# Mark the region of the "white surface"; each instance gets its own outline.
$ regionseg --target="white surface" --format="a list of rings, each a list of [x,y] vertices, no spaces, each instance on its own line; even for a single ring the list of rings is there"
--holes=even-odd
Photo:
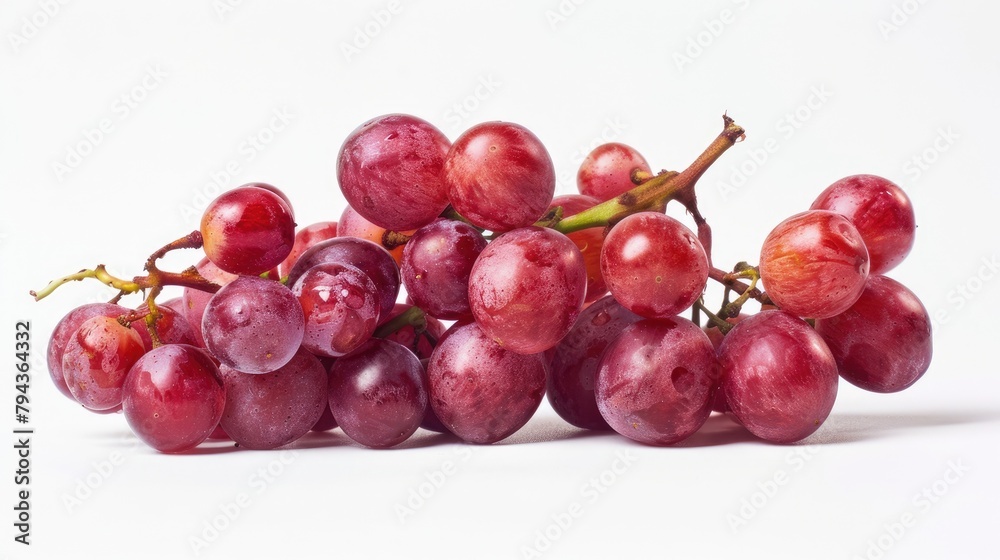
[[[16,0],[0,5],[0,185],[0,248],[3,345],[12,363],[14,320],[32,320],[36,363],[32,397],[32,546],[13,543],[14,451],[0,452],[0,558],[524,558],[539,545],[545,558],[994,558],[1000,494],[995,310],[998,300],[996,237],[995,105],[1000,93],[996,3],[904,1],[815,3],[716,0],[710,3],[561,1],[489,3],[454,2],[274,3],[246,0],[220,15],[224,0],[159,3],[71,2],[43,18],[46,1]],[[123,418],[88,415],[55,392],[41,366],[47,335],[57,318],[77,304],[111,297],[98,283],[72,285],[37,305],[26,294],[51,278],[103,262],[122,274],[135,275],[150,250],[194,228],[217,173],[226,187],[254,180],[275,183],[293,199],[299,223],[338,218],[344,203],[334,182],[334,157],[344,137],[366,118],[389,112],[410,112],[432,121],[453,138],[475,122],[502,118],[526,125],[548,145],[567,193],[582,153],[602,137],[634,144],[656,167],[682,169],[718,133],[725,110],[749,132],[700,182],[702,210],[714,226],[718,264],[755,259],[762,239],[779,220],[806,207],[822,188],[848,173],[881,173],[904,186],[915,204],[920,230],[911,258],[891,274],[918,293],[937,320],[934,365],[916,387],[896,395],[870,395],[845,384],[830,421],[804,446],[763,445],[720,417],[680,447],[661,449],[639,446],[615,435],[581,435],[544,407],[523,431],[500,445],[473,448],[421,432],[399,450],[373,451],[356,447],[340,432],[309,438],[285,452],[232,452],[217,444],[191,456],[162,456],[134,443]],[[111,130],[77,167],[59,179],[52,166],[106,118]],[[733,194],[720,188],[765,145],[773,152]],[[346,57],[344,47],[378,15],[384,22],[390,8],[396,12],[358,53]],[[0,382],[0,425],[13,430],[13,372]],[[441,486],[401,523],[396,509],[431,479]],[[674,57],[699,40],[708,46],[680,69]],[[30,37],[11,38],[26,31],[23,17],[45,23]],[[480,95],[465,118],[451,107]],[[251,134],[271,141],[258,151],[245,143]],[[935,161],[922,170],[910,160],[926,152]],[[142,100],[129,107],[120,97],[134,91]],[[180,269],[194,253],[167,260]],[[214,538],[204,530],[213,523],[226,527]],[[194,537],[206,538],[207,547],[195,551]]]

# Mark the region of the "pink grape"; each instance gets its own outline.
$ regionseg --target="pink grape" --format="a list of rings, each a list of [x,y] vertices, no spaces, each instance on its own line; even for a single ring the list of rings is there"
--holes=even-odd
[[[304,349],[300,349],[288,363],[272,372],[257,375],[247,374],[225,366],[220,369],[226,392],[226,402],[220,425],[228,436],[241,446],[251,449],[273,449],[291,443],[310,431],[318,422],[327,406],[327,373],[320,361]]]
[[[292,291],[300,306],[304,318],[305,328],[302,344],[307,350],[321,356],[330,357],[342,356],[356,349],[369,339],[375,331],[379,318],[378,291],[374,282],[358,268],[348,265],[331,262],[315,265],[296,281]]]
[[[780,223],[766,238],[760,254],[760,274],[769,298],[782,309],[800,317],[819,318],[831,317],[843,312],[855,302],[863,290],[869,273],[869,261],[866,246],[856,228],[842,215],[823,210],[810,210],[793,216]]]
[[[597,405],[603,417],[614,430],[631,439],[650,445],[669,445],[686,439],[705,423],[711,411],[711,400],[718,381],[718,364],[715,352],[706,334],[695,324],[685,319],[676,317],[652,320],[646,319],[629,325],[605,350],[598,369],[595,393]]]
[[[441,169],[451,144],[443,133],[426,121],[410,115],[390,114],[368,121],[352,132],[345,141],[338,155],[337,176],[342,191],[350,206],[367,220],[384,228],[397,231],[419,228],[436,218],[448,204],[446,189],[441,178]]]
[[[135,434],[148,445],[162,452],[173,453],[192,449],[206,439],[218,426],[225,406],[226,396],[219,369],[204,350],[189,345],[172,344],[158,347],[145,354],[134,364],[127,377],[123,389],[123,409],[126,420]]]
[[[579,169],[577,176],[577,186],[581,194],[591,196],[601,201],[616,197],[636,186],[631,179],[632,172],[637,170],[647,173],[652,172],[647,162],[634,148],[620,143],[606,143],[596,147],[586,156]]]
[[[898,265],[909,254],[914,242],[916,227],[914,212],[910,200],[899,186],[884,178],[873,175],[853,175],[837,181],[822,192],[812,204],[811,209],[829,210],[844,215],[856,227],[868,250],[870,261],[870,274],[883,274]]]
[[[374,282],[378,291],[379,310],[380,316],[388,315],[392,310],[398,296],[400,284],[400,275],[398,267],[392,257],[383,247],[366,240],[350,237],[339,237],[317,243],[303,254],[287,276],[287,286],[294,286],[301,275],[315,265],[323,263],[335,263],[357,267]]]
[[[473,267],[469,281],[469,302],[476,321],[487,335],[506,349],[522,354],[534,354],[552,348],[568,333],[582,308],[586,291],[586,271],[580,250],[567,237],[551,229],[532,226],[508,232],[490,243],[482,252]]]
[[[354,237],[370,241],[382,247],[390,254],[397,265],[401,264],[405,243],[392,246],[388,245],[386,235],[389,231],[369,221],[359,214],[348,204],[342,213],[337,232],[340,237]],[[412,235],[416,230],[412,229],[396,232],[405,235]]]
[[[204,315],[202,328],[207,348],[222,364],[245,373],[264,373],[274,371],[287,363],[295,354],[302,343],[304,331],[304,321],[302,307],[289,289],[277,281],[251,276],[242,276],[219,290],[208,303]]]
[[[371,339],[354,352],[337,360],[330,369],[329,402],[331,411],[346,434],[362,445],[375,448],[388,448],[403,442],[416,431],[424,417],[428,404],[428,393],[422,365],[414,354],[397,343],[382,339]]]
[[[610,294],[593,303],[580,314],[572,329],[554,349],[554,354],[550,361],[550,373],[547,380],[547,397],[554,410],[569,423],[585,429],[606,430],[611,428],[598,410],[595,394],[596,376],[601,358],[608,345],[617,338],[623,329],[641,318],[620,305]]]
[[[551,158],[539,139],[527,129],[517,124],[498,122],[487,122],[472,127],[462,134],[451,147],[444,164],[442,176],[452,205],[458,213],[475,225],[496,232],[503,232],[531,225],[542,216],[552,199],[555,187],[555,172]]]
[[[101,316],[108,317],[117,317],[127,315],[130,311],[123,306],[107,303],[93,303],[80,306],[72,310],[58,321],[49,339],[46,352],[47,365],[50,376],[54,384],[61,393],[71,399],[76,400],[66,383],[63,373],[62,363],[63,353],[67,343],[85,321],[93,317]]]
[[[116,319],[103,316],[95,316],[83,322],[69,339],[63,351],[62,368],[66,384],[75,399],[90,410],[106,410],[117,407],[122,401],[122,386],[131,367],[146,351],[141,339],[136,331],[119,323]]]
[[[480,232],[468,224],[454,220],[440,219],[417,230],[406,244],[403,254],[401,276],[408,294],[417,306],[433,317],[446,320],[452,320],[472,317],[469,302],[469,279],[474,263],[488,243]]]
[[[844,313],[816,321],[816,330],[827,343],[836,360],[841,377],[860,388],[881,393],[897,392],[911,386],[928,370],[932,356],[931,322],[928,312],[916,295],[900,283],[885,276],[870,276],[862,296]]]
[[[820,335],[801,319],[783,310],[763,311],[740,322],[727,334],[719,350],[723,388],[727,402],[733,413],[748,430],[759,438],[778,443],[791,443],[803,439],[816,431],[829,415],[837,395],[838,375],[834,357]]]
[[[626,217],[613,227],[605,239],[601,255],[601,267],[604,278],[613,296],[630,311],[647,318],[666,318],[677,314],[689,307],[701,296],[707,282],[709,270],[708,258],[697,236],[677,220],[664,214],[653,212],[642,212]]]
[[[485,444],[499,441],[513,434],[528,422],[543,398],[547,367],[540,354],[525,355],[512,352],[499,345],[484,333],[476,323],[455,324],[439,342],[428,363],[427,373],[430,384],[430,403],[436,415],[448,430],[468,442]]]

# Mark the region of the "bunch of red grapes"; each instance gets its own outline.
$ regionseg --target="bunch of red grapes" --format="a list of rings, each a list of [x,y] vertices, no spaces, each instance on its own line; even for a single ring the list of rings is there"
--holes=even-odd
[[[724,134],[687,172],[653,174],[644,158],[631,147],[615,143],[598,146],[577,173],[580,194],[554,198],[555,174],[551,158],[537,137],[519,124],[495,122],[475,125],[451,143],[433,124],[398,113],[369,120],[350,134],[337,157],[337,178],[349,205],[339,220],[296,228],[291,202],[275,187],[257,182],[226,191],[207,207],[198,230],[150,256],[144,276],[121,281],[99,267],[53,282],[39,298],[65,281],[93,277],[120,291],[111,303],[76,307],[57,324],[47,351],[51,379],[64,394],[96,413],[122,411],[134,434],[158,451],[182,453],[210,438],[230,438],[243,448],[270,449],[290,444],[310,431],[341,427],[348,437],[370,448],[387,448],[404,442],[420,427],[482,444],[503,440],[526,424],[546,394],[554,410],[575,427],[616,432],[649,445],[668,445],[685,439],[701,427],[712,411],[725,412],[755,435],[770,442],[797,442],[817,430],[833,407],[840,377],[871,392],[895,392],[910,386],[927,370],[932,354],[929,316],[916,295],[884,274],[902,261],[914,242],[915,222],[910,201],[898,186],[880,177],[860,174],[837,181],[821,193],[810,209],[781,222],[765,240],[757,267],[742,263],[728,273],[712,266],[710,229],[697,211],[694,183],[707,165],[743,135],[728,117]],[[167,250],[202,247],[205,258],[180,274],[161,271],[155,263]],[[670,200],[682,202],[696,218],[696,232],[663,212]],[[719,311],[708,310],[703,295],[710,278],[726,287]],[[142,290],[148,296],[135,310],[118,305],[119,297]],[[156,303],[155,296],[167,285],[184,286],[183,297]],[[743,309],[751,299],[760,304],[756,315]]]

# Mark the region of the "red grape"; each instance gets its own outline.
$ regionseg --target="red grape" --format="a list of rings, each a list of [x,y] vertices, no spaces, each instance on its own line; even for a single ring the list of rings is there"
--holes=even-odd
[[[812,204],[811,209],[829,210],[844,215],[856,227],[868,250],[870,262],[870,274],[883,274],[898,265],[908,254],[913,246],[916,228],[914,212],[910,200],[900,187],[886,179],[873,175],[855,175],[839,180],[823,191]]]
[[[916,295],[898,282],[887,277],[877,275],[869,277],[864,293],[845,313],[816,321],[816,330],[827,343],[837,362],[841,377],[860,388],[881,393],[897,392],[915,383],[928,369],[932,355],[931,323],[927,311]]]
[[[673,316],[689,307],[701,296],[707,282],[709,269],[708,258],[697,236],[677,220],[664,214],[652,212],[642,212],[625,217],[607,234],[601,254],[601,267],[604,278],[613,296],[624,306],[633,312],[648,318],[664,318]]]
[[[405,246],[401,269],[401,276],[408,294],[417,306],[433,317],[449,320],[471,317],[468,292],[469,276],[476,260],[487,244],[485,238],[473,227],[460,221],[440,219],[417,230]]]
[[[369,241],[351,237],[339,237],[317,243],[303,254],[289,273],[287,279],[287,286],[294,286],[302,274],[315,265],[330,262],[357,267],[373,281],[378,290],[379,312],[380,316],[386,316],[391,312],[398,296],[400,281],[400,275],[398,267],[389,253],[382,247]]]
[[[489,122],[471,127],[455,141],[444,163],[443,180],[448,190],[449,198],[456,211],[475,225],[496,232],[503,232],[531,225],[543,215],[553,197],[555,186],[555,172],[551,158],[539,139],[524,127],[513,123]]]
[[[160,316],[156,323],[156,327],[161,343],[166,344],[186,344],[197,345],[197,338],[186,317],[164,302],[157,305]],[[140,319],[132,322],[132,327],[140,337],[146,350],[151,350],[153,346],[151,337],[144,319]],[[144,302],[136,311],[145,313],[148,308]],[[176,305],[183,310],[183,304],[179,299]]]
[[[424,360],[429,358],[438,341],[446,331],[444,324],[436,318],[425,315],[426,326],[419,334],[412,325],[407,325],[386,336],[385,339],[399,343],[413,352],[419,359]],[[381,325],[412,308],[410,304],[397,304],[388,317],[379,319]]]
[[[430,403],[436,415],[447,429],[465,441],[484,444],[496,442],[509,436],[525,425],[539,405],[543,397],[547,367],[540,354],[526,355],[514,353],[500,346],[484,333],[476,323],[455,324],[440,341],[429,361],[427,371],[430,384]]]
[[[331,262],[315,265],[298,279],[292,289],[304,316],[305,328],[302,344],[307,350],[321,356],[334,357],[343,355],[356,349],[372,336],[378,323],[379,313],[378,291],[373,281],[357,267]]]
[[[587,275],[587,288],[585,302],[595,301],[607,293],[608,289],[600,268],[600,259],[605,237],[604,233],[605,227],[595,227],[570,233],[566,236],[578,246],[584,259]],[[592,207],[600,202],[595,198],[583,195],[564,195],[555,198],[550,205],[550,209],[560,206],[563,210],[563,217],[569,217]]]
[[[219,424],[225,405],[226,396],[219,370],[206,351],[189,345],[172,344],[158,347],[147,353],[134,364],[127,377],[123,389],[123,409],[126,420],[133,431],[143,442],[162,452],[180,452],[193,448],[206,439]]]
[[[114,317],[96,316],[83,322],[69,339],[63,351],[62,368],[66,383],[74,398],[85,407],[92,410],[107,410],[118,406],[122,401],[122,387],[130,368],[146,351],[141,339],[134,329],[121,325]]]
[[[482,252],[473,267],[469,282],[469,299],[473,315],[485,333],[504,348],[522,354],[534,354],[552,348],[568,333],[582,308],[586,290],[586,272],[581,253],[567,237],[551,229],[532,226],[508,232],[490,243]]]
[[[651,172],[648,162],[633,148],[622,143],[607,143],[598,146],[588,154],[580,166],[577,176],[577,185],[580,193],[594,197],[600,201],[611,199],[635,187],[631,179],[632,171],[637,170],[647,173]]]
[[[182,294],[182,298],[184,313],[191,328],[198,346],[205,347],[202,326],[205,308],[214,294],[193,288],[185,287]],[[203,278],[220,286],[226,286],[239,276],[224,271],[219,268],[206,257],[201,260],[195,267],[198,272]]]
[[[793,216],[780,223],[766,238],[760,254],[760,273],[770,299],[782,309],[800,317],[823,318],[842,313],[856,301],[864,288],[869,272],[868,254],[864,243],[856,228],[842,215],[823,210],[810,210]]]
[[[835,360],[822,338],[806,322],[783,310],[772,310],[760,312],[740,322],[726,336],[719,351],[719,358],[722,369],[722,384],[727,402],[733,413],[750,432],[763,439],[779,443],[789,443],[801,440],[816,431],[830,413],[837,394],[838,376]]]
[[[286,277],[303,252],[319,242],[336,237],[338,234],[338,223],[334,222],[324,221],[315,223],[300,229],[295,236],[292,250],[282,263],[279,264],[278,269],[279,277]]]
[[[48,368],[51,379],[60,392],[70,399],[76,400],[66,384],[62,366],[63,353],[67,343],[85,321],[93,317],[101,316],[110,317],[118,317],[128,314],[129,310],[123,306],[107,303],[92,303],[75,308],[65,315],[56,325],[49,339],[46,355]]]
[[[611,429],[598,410],[595,394],[596,373],[606,347],[617,338],[623,329],[641,318],[620,305],[612,296],[606,296],[586,308],[577,319],[572,329],[554,349],[554,354],[550,362],[550,373],[547,380],[547,397],[554,410],[569,423],[582,428],[599,430]]]
[[[314,427],[327,407],[327,372],[317,358],[301,348],[288,363],[272,372],[258,375],[247,374],[225,366],[220,368],[226,394],[226,402],[220,425],[227,435],[241,446],[251,449],[273,449],[295,441]]]
[[[225,192],[209,204],[202,218],[201,229],[205,252],[209,259],[222,270],[235,274],[260,274],[280,264],[289,254],[294,244],[295,224],[289,207],[273,192],[261,188],[245,186]]]
[[[391,114],[368,121],[352,132],[345,141],[338,156],[337,177],[344,195],[351,207],[367,220],[384,228],[397,231],[419,228],[436,218],[448,205],[447,192],[442,182],[441,171],[450,143],[443,133],[426,121],[409,115]]]
[[[346,434],[359,443],[372,448],[388,448],[403,442],[415,432],[424,417],[428,404],[428,394],[422,366],[414,354],[397,343],[382,339],[371,339],[354,352],[337,360],[330,370],[329,404],[334,416]]]
[[[347,206],[341,216],[337,232],[340,237],[354,237],[370,241],[386,249],[398,265],[401,264],[405,243],[390,247],[386,245],[385,235],[389,231],[367,220],[351,207]],[[397,232],[405,235],[412,235],[416,230],[410,230]]]
[[[598,367],[595,393],[597,405],[603,417],[615,431],[633,440],[652,445],[669,445],[687,438],[703,425],[710,413],[711,398],[717,385],[718,364],[715,352],[707,336],[697,325],[683,318],[674,317],[654,320],[647,319],[631,324],[606,349]]]
[[[303,311],[296,298],[289,289],[277,281],[251,276],[241,276],[218,291],[209,302],[205,310],[202,327],[207,349],[224,365],[245,373],[264,373],[276,370],[288,362],[295,354],[303,340],[304,326]]]

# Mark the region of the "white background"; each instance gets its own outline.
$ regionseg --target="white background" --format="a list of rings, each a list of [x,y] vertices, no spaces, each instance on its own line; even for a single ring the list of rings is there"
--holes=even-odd
[[[995,152],[1000,81],[995,23],[1000,11],[993,2],[844,1],[575,2],[340,2],[186,1],[155,3],[15,0],[0,5],[0,258],[4,363],[13,364],[14,320],[32,321],[35,374],[32,386],[31,547],[14,543],[13,437],[0,457],[0,558],[723,558],[995,558],[999,457],[995,310],[998,303]],[[823,187],[846,174],[875,173],[891,178],[911,194],[919,225],[916,248],[891,275],[914,289],[935,317],[935,359],[927,375],[908,392],[870,395],[844,383],[829,423],[800,446],[774,446],[756,441],[724,418],[712,418],[704,430],[676,448],[646,448],[611,434],[587,435],[561,422],[546,404],[523,431],[497,446],[473,447],[421,431],[399,450],[371,451],[352,444],[340,431],[309,438],[285,451],[251,452],[214,444],[190,456],[164,456],[136,443],[122,417],[89,415],[56,392],[41,362],[49,331],[74,306],[112,296],[96,282],[68,286],[39,304],[27,296],[52,278],[101,263],[126,276],[136,275],[151,250],[195,228],[202,208],[219,190],[250,181],[272,182],[292,197],[300,224],[338,218],[344,204],[334,177],[334,157],[344,137],[365,119],[389,112],[409,112],[434,122],[453,139],[474,122],[499,119],[525,124],[545,142],[558,169],[560,192],[572,192],[577,164],[595,142],[614,139],[635,145],[656,168],[682,169],[717,135],[725,110],[747,129],[748,135],[704,176],[699,186],[702,211],[713,225],[719,266],[756,259],[761,241],[775,223],[806,208]],[[14,374],[0,375],[0,426],[14,429]],[[198,259],[192,251],[167,260],[178,269]],[[414,507],[401,521],[398,506]]]

